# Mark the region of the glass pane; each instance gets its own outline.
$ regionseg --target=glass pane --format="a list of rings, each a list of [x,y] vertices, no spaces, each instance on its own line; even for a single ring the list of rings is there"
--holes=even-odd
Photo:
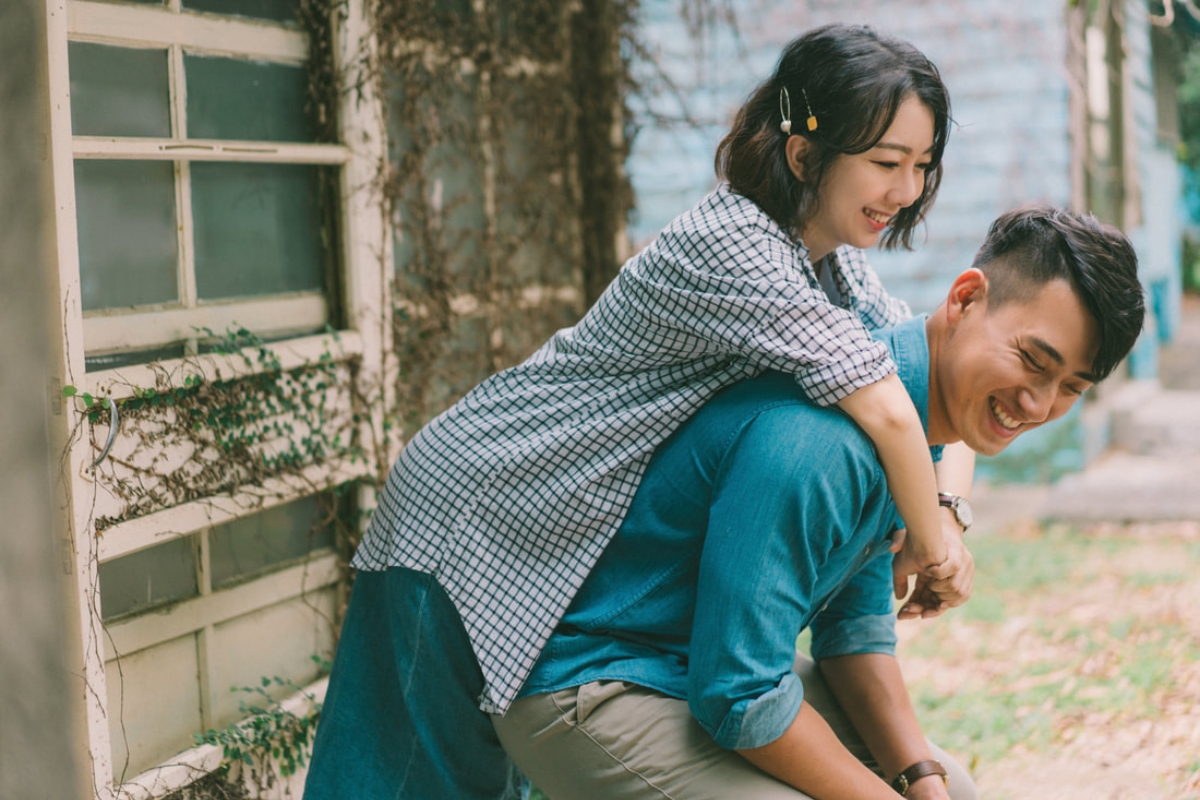
[[[184,59],[187,79],[187,128],[189,138],[229,139],[304,142],[315,141],[314,131],[305,113],[307,78],[303,67],[187,54]]]
[[[299,0],[184,0],[183,5],[184,9],[283,22],[296,22]]]
[[[312,550],[332,548],[334,542],[332,525],[322,523],[322,505],[316,496],[292,502],[213,528],[209,540],[213,587],[217,588],[263,571],[272,566],[302,558]]]
[[[200,298],[205,300],[306,291],[319,291],[323,288],[320,219],[318,204],[318,172],[316,167],[296,165],[212,163],[193,163],[191,168],[197,291]]]
[[[75,162],[77,219],[83,310],[90,310],[171,302],[178,299],[177,278],[177,248],[174,167],[171,162],[80,160]]]
[[[133,49],[81,42],[69,42],[69,58],[72,128],[75,135],[166,137],[171,135],[166,51],[161,49]]]
[[[184,344],[174,344],[165,347],[142,350],[100,354],[88,354],[85,360],[86,370],[90,372],[116,368],[129,365],[183,358],[185,354]]]
[[[100,564],[99,574],[102,616],[106,620],[127,613],[144,610],[165,603],[197,595],[199,591],[194,551],[191,537],[183,537]]]

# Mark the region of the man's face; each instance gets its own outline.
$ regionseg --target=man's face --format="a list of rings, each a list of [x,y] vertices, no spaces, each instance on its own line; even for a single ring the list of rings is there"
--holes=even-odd
[[[1060,280],[1049,283],[1029,302],[1012,301],[990,310],[985,298],[966,305],[939,353],[938,388],[953,438],[959,438],[978,453],[991,456],[1005,449],[1018,435],[1064,415],[1094,381],[1089,371],[1097,348],[1096,325],[1068,283]]]

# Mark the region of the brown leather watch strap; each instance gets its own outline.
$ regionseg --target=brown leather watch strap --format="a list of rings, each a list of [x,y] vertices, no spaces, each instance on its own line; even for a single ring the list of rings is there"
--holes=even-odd
[[[917,762],[898,774],[891,784],[892,788],[902,796],[906,796],[911,785],[920,779],[935,774],[941,776],[944,782],[948,787],[948,778],[946,770],[938,761],[930,759]]]

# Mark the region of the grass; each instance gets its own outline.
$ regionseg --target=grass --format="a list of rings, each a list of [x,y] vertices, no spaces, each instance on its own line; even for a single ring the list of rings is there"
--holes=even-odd
[[[938,619],[901,627],[901,657],[918,712],[928,735],[972,768],[984,794],[992,800],[1020,797],[1032,800],[1046,776],[1064,773],[1062,762],[1095,763],[1094,775],[1119,765],[1143,788],[1125,796],[1075,783],[1046,788],[1043,797],[1188,797],[1200,790],[1195,757],[1200,727],[1200,612],[1200,552],[1189,526],[1160,526],[1155,530],[1108,527],[1085,530],[1029,525],[971,539],[976,565],[975,594],[968,604]],[[1032,778],[1024,784],[1008,775]]]

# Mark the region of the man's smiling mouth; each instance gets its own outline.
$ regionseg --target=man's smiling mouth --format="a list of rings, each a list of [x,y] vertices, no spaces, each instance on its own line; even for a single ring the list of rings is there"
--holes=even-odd
[[[1006,430],[1013,431],[1019,428],[1021,423],[1008,415],[1003,409],[995,398],[989,398],[990,406],[994,417],[1001,426]]]

